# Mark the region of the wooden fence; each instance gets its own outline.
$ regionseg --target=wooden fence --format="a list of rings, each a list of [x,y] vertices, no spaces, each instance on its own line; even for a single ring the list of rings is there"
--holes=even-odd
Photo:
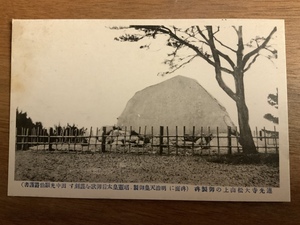
[[[59,133],[44,129],[34,129],[30,130],[21,128],[17,129],[16,142],[16,150],[40,150],[59,151],[82,152],[97,152],[101,153],[108,152],[131,153],[144,154],[177,155],[191,155],[232,154],[238,152],[242,152],[242,148],[238,141],[239,135],[237,131],[229,126],[226,132],[219,132],[218,126],[212,133],[209,127],[205,129],[201,127],[201,132],[197,135],[193,126],[192,132],[187,133],[184,126],[179,133],[179,129],[176,125],[175,134],[171,135],[168,127],[160,126],[159,134],[154,134],[152,126],[148,132],[147,127],[139,128],[137,131],[132,129],[132,127],[124,127],[123,129],[116,127],[103,127],[99,129],[90,128],[90,130],[85,132],[74,131],[70,131],[63,129]],[[279,149],[279,133],[275,129],[271,131],[264,128],[259,131],[257,127],[253,133],[253,138],[258,152],[269,153],[278,153]],[[179,135],[180,132],[184,135]]]

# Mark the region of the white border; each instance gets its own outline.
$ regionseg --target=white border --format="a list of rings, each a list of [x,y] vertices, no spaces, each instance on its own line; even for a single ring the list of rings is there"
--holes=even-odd
[[[173,23],[177,25],[184,25],[188,23],[192,23],[218,25],[246,25],[250,23],[258,23],[268,25],[277,26],[278,31],[277,34],[280,45],[278,47],[280,65],[278,65],[278,70],[281,75],[280,78],[279,96],[280,106],[279,110],[280,123],[279,127],[280,139],[280,188],[272,188],[273,194],[235,193],[200,193],[193,191],[195,185],[186,185],[190,191],[186,192],[166,191],[133,191],[135,190],[121,191],[108,190],[74,189],[70,188],[70,183],[66,183],[67,188],[63,189],[27,188],[22,188],[22,181],[14,181],[15,159],[15,122],[16,102],[14,102],[14,92],[11,93],[10,130],[9,170],[8,185],[8,196],[27,196],[48,197],[71,198],[93,198],[126,199],[139,199],[174,200],[193,200],[216,201],[265,201],[269,202],[280,201],[278,202],[290,201],[290,185],[289,162],[288,122],[287,101],[286,63],[285,46],[285,33],[283,20],[247,20],[233,19],[213,20],[209,19],[201,20],[196,19],[186,20],[167,20],[102,20],[103,24],[109,25],[118,24],[159,24]],[[12,42],[12,79],[14,79],[14,46]],[[164,185],[169,189],[177,184],[156,184],[159,185]],[[29,20],[13,20],[13,29],[15,23],[19,23],[23,21],[31,21]],[[14,28],[12,35],[14,37]],[[133,184],[128,184],[132,187]],[[65,20],[61,20],[63,23]]]

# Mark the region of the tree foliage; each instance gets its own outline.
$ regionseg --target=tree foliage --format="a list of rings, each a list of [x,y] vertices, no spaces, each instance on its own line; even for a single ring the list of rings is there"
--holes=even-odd
[[[278,109],[278,89],[276,89],[276,94],[269,94],[267,100],[269,104],[270,105],[277,109]],[[270,113],[268,113],[264,115],[264,118],[276,124],[279,124],[279,118]]]
[[[21,130],[22,128],[25,129],[32,130],[33,128],[42,130],[43,129],[43,125],[42,122],[35,122],[35,124],[29,116],[28,118],[27,112],[18,111],[20,110],[18,108],[16,111],[16,125],[18,134],[21,134]]]

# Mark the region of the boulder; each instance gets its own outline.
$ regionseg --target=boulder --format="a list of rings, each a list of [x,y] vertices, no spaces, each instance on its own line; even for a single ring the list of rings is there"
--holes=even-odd
[[[210,128],[210,132],[216,132],[217,127],[219,128],[219,132],[226,132],[228,126],[235,127],[226,110],[216,99],[201,86],[196,80],[182,76],[177,76],[170,79],[137,92],[128,102],[124,110],[119,117],[117,125],[121,127],[127,126],[128,127],[132,126],[132,129],[138,130],[139,127],[142,127],[142,131],[146,125],[147,127],[147,134],[151,134],[151,128],[153,125],[154,135],[158,134],[160,126],[169,127],[169,135],[175,135],[176,126],[178,126],[178,135],[183,135],[183,126],[186,126],[186,134],[192,134],[193,130],[193,126],[195,126],[195,133],[207,132],[209,126]],[[166,136],[166,129],[164,133]]]

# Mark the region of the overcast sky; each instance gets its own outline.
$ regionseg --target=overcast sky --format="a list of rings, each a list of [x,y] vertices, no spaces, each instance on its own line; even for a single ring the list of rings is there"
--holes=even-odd
[[[188,65],[172,74],[164,76],[156,76],[160,72],[167,71],[167,67],[162,63],[170,49],[165,46],[163,40],[156,39],[151,41],[150,49],[139,49],[140,43],[118,42],[113,39],[126,31],[112,30],[108,26],[138,23],[131,21],[114,21],[88,20],[71,20],[67,21],[53,20],[42,20],[28,21],[17,20],[13,22],[12,69],[12,112],[17,107],[21,110],[27,112],[34,122],[41,121],[47,127],[59,124],[74,123],[79,126],[94,127],[116,124],[118,118],[123,111],[128,100],[138,91],[150,85],[156,84],[177,75],[194,78],[224,106],[237,126],[237,116],[235,104],[219,87],[214,77],[214,68],[209,65],[201,59],[196,59]],[[285,77],[284,67],[277,68],[284,62],[282,58],[273,62],[261,56],[245,76],[245,85],[247,102],[250,112],[250,126],[259,126],[274,127],[272,123],[264,119],[263,115],[270,112],[276,114],[277,110],[267,104],[267,97],[269,93],[276,93],[276,88],[286,84],[281,82]],[[274,27],[275,21],[271,24],[265,23],[251,23],[243,26],[245,44],[254,36],[267,36]],[[236,35],[227,24],[223,34],[219,36],[227,44],[236,45]],[[280,52],[284,46],[282,39],[282,30],[278,29],[271,43],[278,49],[280,57],[284,56],[284,52]],[[180,22],[178,26],[186,25],[186,22]],[[230,87],[233,83],[225,78]],[[194,20],[189,26],[195,24]],[[282,87],[280,90],[287,91]]]

